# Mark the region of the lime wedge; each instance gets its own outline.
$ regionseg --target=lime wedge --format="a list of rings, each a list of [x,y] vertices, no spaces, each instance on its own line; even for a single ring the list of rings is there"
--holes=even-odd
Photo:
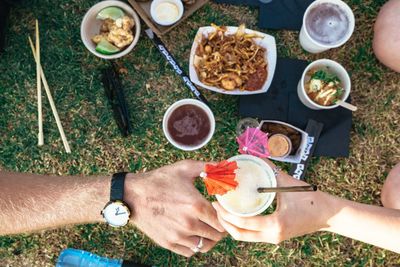
[[[102,54],[109,55],[114,54],[120,51],[120,49],[109,42],[105,39],[104,38],[97,44],[96,49],[96,51]]]
[[[101,10],[98,14],[96,18],[101,20],[110,19],[116,20],[123,17],[125,15],[123,10],[117,7],[115,7],[111,6],[113,7],[108,7]]]

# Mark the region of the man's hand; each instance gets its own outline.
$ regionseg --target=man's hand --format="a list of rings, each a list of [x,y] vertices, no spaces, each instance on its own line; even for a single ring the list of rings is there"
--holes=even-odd
[[[128,205],[133,208],[133,223],[148,236],[161,246],[179,254],[189,257],[194,254],[193,250],[198,244],[201,236],[203,239],[203,247],[199,250],[204,253],[211,249],[224,235],[224,228],[220,225],[215,211],[210,204],[198,191],[194,186],[194,180],[204,168],[204,162],[185,160],[147,173],[136,175],[128,175],[126,181],[124,198]]]
[[[217,212],[219,220],[225,229],[234,239],[238,240],[254,242],[266,242],[276,244],[284,240],[294,237],[317,231],[325,227],[328,217],[325,213],[326,204],[324,200],[323,193],[318,192],[286,192],[277,194],[277,209],[273,214],[266,216],[244,217],[240,217],[230,214],[216,201],[213,205]],[[296,186],[307,185],[306,183],[295,179],[281,171],[277,178],[277,182],[278,186]],[[271,166],[273,166],[272,162],[266,161]]]

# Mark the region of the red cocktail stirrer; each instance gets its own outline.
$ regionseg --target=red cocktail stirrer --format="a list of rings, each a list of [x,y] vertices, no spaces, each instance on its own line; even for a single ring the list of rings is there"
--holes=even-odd
[[[220,162],[215,165],[211,164],[206,164],[204,172],[201,172],[200,177],[202,177],[206,186],[207,191],[209,195],[223,195],[229,191],[233,190],[237,187],[238,183],[235,179],[236,175],[235,171],[238,169],[237,162],[235,161],[230,162],[226,160],[221,162]]]

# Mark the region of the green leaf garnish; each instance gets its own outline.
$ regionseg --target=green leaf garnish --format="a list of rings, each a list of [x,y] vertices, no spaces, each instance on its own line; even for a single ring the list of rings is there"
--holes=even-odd
[[[336,92],[334,96],[338,98],[342,96],[344,92],[344,89],[343,88],[339,88],[335,90],[337,91]]]
[[[312,74],[311,79],[315,79],[320,80],[327,84],[331,82],[340,82],[340,80],[337,76],[337,75],[329,73],[323,70],[318,70]]]

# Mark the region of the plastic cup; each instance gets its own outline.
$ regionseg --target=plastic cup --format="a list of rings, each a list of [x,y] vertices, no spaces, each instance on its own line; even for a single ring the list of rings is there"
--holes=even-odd
[[[305,90],[305,83],[311,78],[307,74],[310,69],[323,69],[336,74],[340,80],[343,86],[344,92],[341,99],[343,102],[347,99],[350,94],[351,88],[351,83],[350,78],[347,72],[342,65],[332,60],[326,59],[320,59],[309,64],[304,71],[300,80],[298,84],[297,90],[299,98],[303,104],[311,109],[317,110],[326,109],[331,109],[335,108],[339,106],[338,104],[327,106],[320,105],[310,99]]]
[[[214,133],[215,129],[215,119],[212,111],[207,105],[200,101],[193,99],[183,99],[176,102],[169,107],[165,113],[163,119],[163,131],[168,141],[174,146],[179,149],[186,151],[193,151],[199,149],[207,144],[211,139]],[[210,122],[210,130],[206,138],[202,142],[198,144],[193,146],[185,145],[181,144],[174,140],[168,130],[168,122],[171,115],[175,110],[184,105],[193,105],[198,107],[202,109],[207,115]]]
[[[237,161],[239,169],[236,172],[236,179],[239,183],[236,189],[228,192],[223,195],[216,195],[216,197],[221,206],[229,212],[237,216],[246,217],[254,216],[262,213],[271,205],[275,197],[276,193],[258,193],[257,189],[260,187],[277,187],[277,182],[275,176],[271,167],[263,160],[257,157],[249,155],[237,155],[227,160],[230,161]]]
[[[347,4],[342,1],[338,0],[317,0],[310,5],[306,10],[303,17],[303,24],[300,31],[299,40],[301,45],[303,49],[311,53],[318,53],[334,48],[341,46],[348,41],[352,34],[354,30],[355,24],[355,20],[354,15],[351,9]],[[340,9],[344,11],[349,20],[349,28],[344,38],[341,39],[340,42],[334,43],[330,45],[320,43],[312,38],[307,30],[306,23],[306,19],[309,13],[314,7],[324,3],[329,3],[339,5]]]

